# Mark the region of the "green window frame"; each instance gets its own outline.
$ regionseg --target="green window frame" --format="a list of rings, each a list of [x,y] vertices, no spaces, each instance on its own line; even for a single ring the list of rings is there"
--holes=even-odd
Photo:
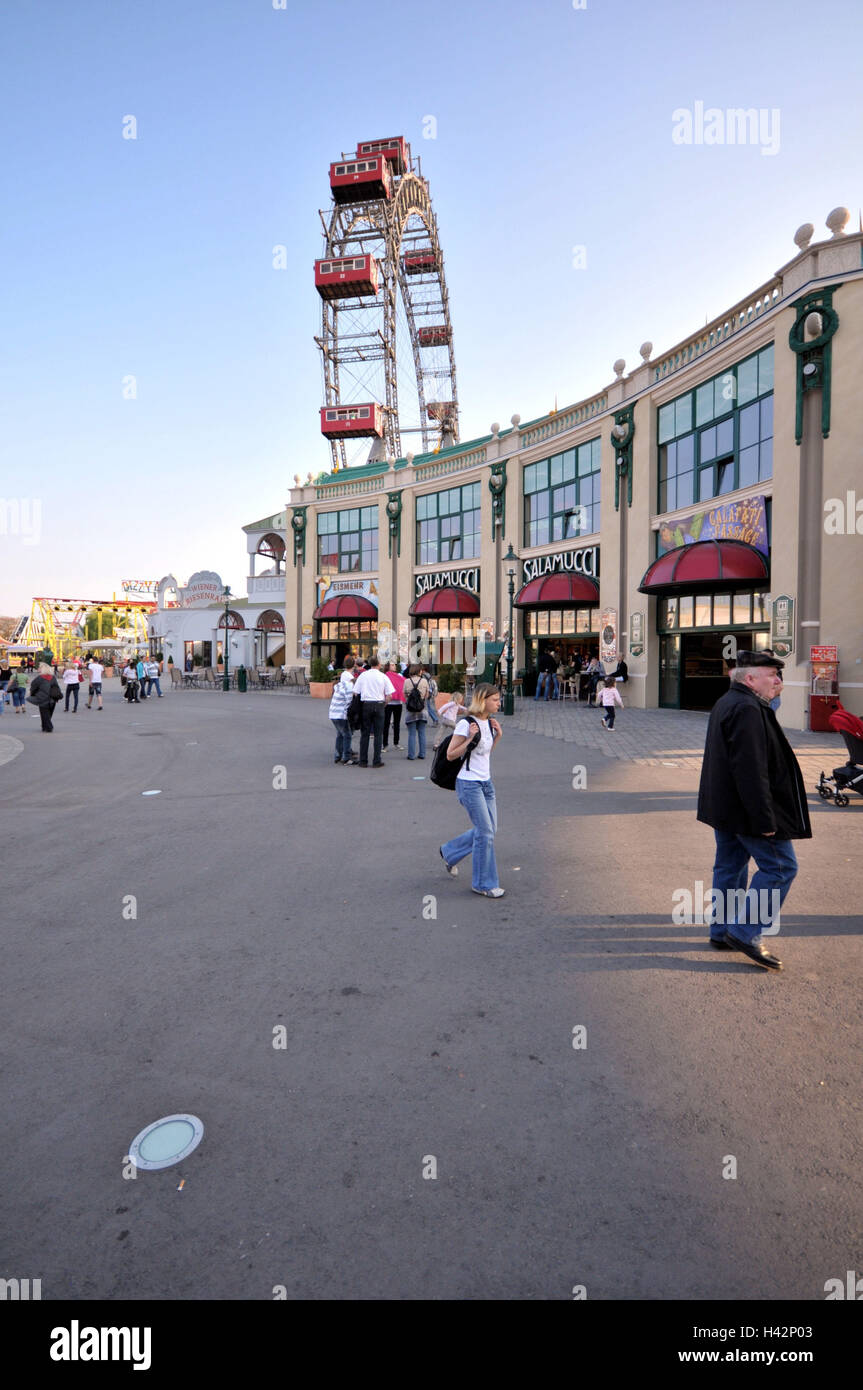
[[[773,414],[774,348],[771,344],[658,409],[657,416],[657,439],[659,454],[657,510],[662,515],[773,478]]]
[[[576,447],[524,467],[522,484],[524,501],[524,546],[531,547],[568,540],[600,532],[601,440],[597,437]]]
[[[415,499],[416,539],[416,563],[420,565],[471,559],[480,557],[481,535],[481,483],[475,482],[432,493],[418,495]]]
[[[328,574],[350,572],[375,572],[378,568],[378,544],[379,518],[377,505],[317,514],[318,558],[318,574]]]

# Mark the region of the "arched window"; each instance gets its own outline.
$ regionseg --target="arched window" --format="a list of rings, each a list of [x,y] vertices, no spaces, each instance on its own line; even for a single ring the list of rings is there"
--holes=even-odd
[[[280,613],[275,610],[267,610],[261,614],[257,624],[258,629],[264,631],[271,633],[284,633],[285,629],[284,621]]]
[[[233,610],[229,610],[227,615],[229,628],[237,630],[244,629],[245,625],[242,616]],[[225,629],[225,615],[223,612],[218,623],[218,629]]]
[[[276,533],[269,533],[261,539],[257,549],[257,554],[273,562],[273,574],[278,575],[282,574],[286,550],[284,539]]]

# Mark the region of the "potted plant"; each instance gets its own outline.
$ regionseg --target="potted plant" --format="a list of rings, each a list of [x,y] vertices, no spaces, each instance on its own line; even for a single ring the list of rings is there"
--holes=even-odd
[[[310,695],[316,698],[331,698],[335,682],[332,673],[328,671],[326,662],[320,657],[316,657],[311,660],[309,691]]]

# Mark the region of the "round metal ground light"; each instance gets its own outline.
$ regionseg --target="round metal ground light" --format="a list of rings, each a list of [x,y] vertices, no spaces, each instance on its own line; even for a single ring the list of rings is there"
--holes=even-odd
[[[196,1116],[185,1114],[176,1114],[162,1118],[149,1125],[137,1135],[129,1149],[129,1157],[136,1167],[142,1170],[151,1171],[169,1167],[185,1159],[199,1144],[204,1132],[203,1123]]]

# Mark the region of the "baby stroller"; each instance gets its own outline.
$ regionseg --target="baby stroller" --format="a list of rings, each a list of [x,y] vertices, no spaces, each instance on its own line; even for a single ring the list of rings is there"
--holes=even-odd
[[[836,805],[844,807],[849,805],[850,799],[846,792],[854,791],[863,796],[863,720],[845,710],[840,704],[829,718],[829,727],[843,736],[848,752],[848,761],[844,766],[833,768],[832,777],[828,779],[822,770],[816,789],[823,799],[828,800],[832,797]]]

